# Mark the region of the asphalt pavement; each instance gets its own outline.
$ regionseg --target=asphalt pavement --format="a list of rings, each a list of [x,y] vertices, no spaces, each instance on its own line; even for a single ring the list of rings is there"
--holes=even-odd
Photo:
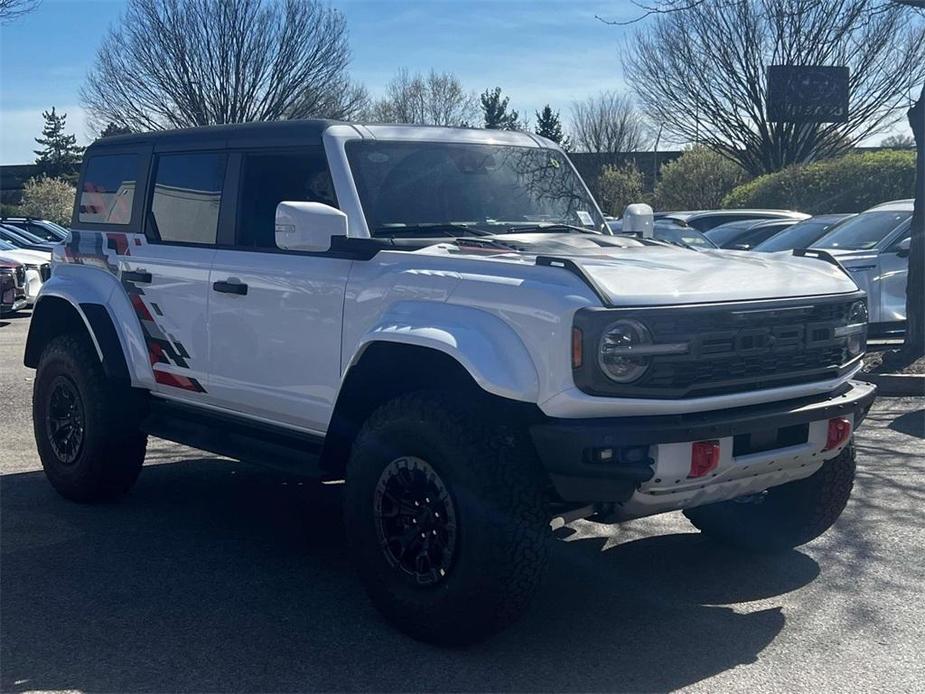
[[[858,437],[859,469],[854,495],[843,517],[825,537],[778,557],[744,557],[705,540],[677,513],[613,527],[578,521],[571,536],[555,542],[550,571],[532,609],[518,624],[486,643],[466,649],[445,650],[418,643],[392,630],[369,604],[351,568],[344,544],[338,487],[324,487],[152,438],[146,467],[134,491],[118,504],[83,506],[60,499],[44,479],[34,445],[30,411],[33,372],[20,364],[29,320],[27,316],[0,319],[0,690],[5,691],[66,690],[111,692],[298,691],[657,691],[792,692],[925,691],[925,401],[916,398],[879,400]]]

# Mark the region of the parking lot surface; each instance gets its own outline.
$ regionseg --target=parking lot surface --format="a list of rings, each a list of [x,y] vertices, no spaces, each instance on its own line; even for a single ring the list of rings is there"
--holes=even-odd
[[[544,691],[925,691],[925,560],[925,403],[920,399],[880,399],[858,437],[859,470],[853,498],[838,524],[818,541],[778,557],[743,557],[702,539],[679,513],[612,527],[579,521],[572,536],[555,542],[550,571],[531,611],[517,625],[481,646],[445,651],[416,642],[390,629],[369,604],[351,568],[344,544],[337,487],[324,487],[152,438],[145,470],[133,492],[117,505],[80,506],[63,500],[46,484],[35,449],[30,416],[32,372],[20,364],[29,321],[28,314],[0,321],[0,689],[150,692],[355,690]]]

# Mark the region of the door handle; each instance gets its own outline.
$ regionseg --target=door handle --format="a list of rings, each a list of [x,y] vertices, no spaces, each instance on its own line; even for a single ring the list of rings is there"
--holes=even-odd
[[[248,292],[248,285],[239,281],[231,281],[231,279],[224,281],[217,281],[213,283],[213,290],[218,292],[242,295],[246,295]]]
[[[122,274],[122,279],[134,282],[143,283],[152,283],[152,275],[148,272],[142,269],[143,270],[129,271],[124,271]]]

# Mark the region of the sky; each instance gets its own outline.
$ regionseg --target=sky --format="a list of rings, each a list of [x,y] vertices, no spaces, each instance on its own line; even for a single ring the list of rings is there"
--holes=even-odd
[[[628,0],[344,0],[331,0],[331,5],[345,13],[353,56],[349,74],[377,97],[398,69],[450,71],[458,75],[467,89],[478,93],[499,85],[521,116],[536,122],[534,113],[548,103],[566,119],[571,103],[606,89],[626,89],[619,54],[631,44],[633,28],[609,25],[596,17],[622,21],[638,16],[638,9]],[[68,130],[76,134],[81,145],[93,139],[80,103],[79,90],[108,27],[118,21],[126,0],[43,0],[36,11],[0,28],[0,164],[33,162],[34,138],[41,133],[42,111],[53,107],[67,114]]]
[[[430,0],[332,0],[331,4],[346,15],[353,57],[350,73],[376,96],[401,67],[426,71],[432,68],[457,73],[467,89],[479,92],[498,85],[511,99],[511,106],[535,122],[534,112],[547,103],[566,114],[572,102],[604,89],[624,88],[618,51],[627,30],[601,23],[594,14],[614,19],[634,11],[630,2],[587,2],[563,0],[514,1]],[[79,90],[103,36],[124,10],[125,0],[44,0],[36,11],[0,29],[0,164],[31,162],[42,125],[41,111],[53,107],[67,114],[67,127],[85,145],[92,137],[80,105]]]

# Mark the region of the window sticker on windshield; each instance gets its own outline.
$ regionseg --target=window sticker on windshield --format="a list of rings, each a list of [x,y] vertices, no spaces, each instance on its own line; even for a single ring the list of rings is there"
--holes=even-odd
[[[577,210],[576,213],[582,224],[586,226],[593,226],[593,219],[590,213],[584,210]]]

